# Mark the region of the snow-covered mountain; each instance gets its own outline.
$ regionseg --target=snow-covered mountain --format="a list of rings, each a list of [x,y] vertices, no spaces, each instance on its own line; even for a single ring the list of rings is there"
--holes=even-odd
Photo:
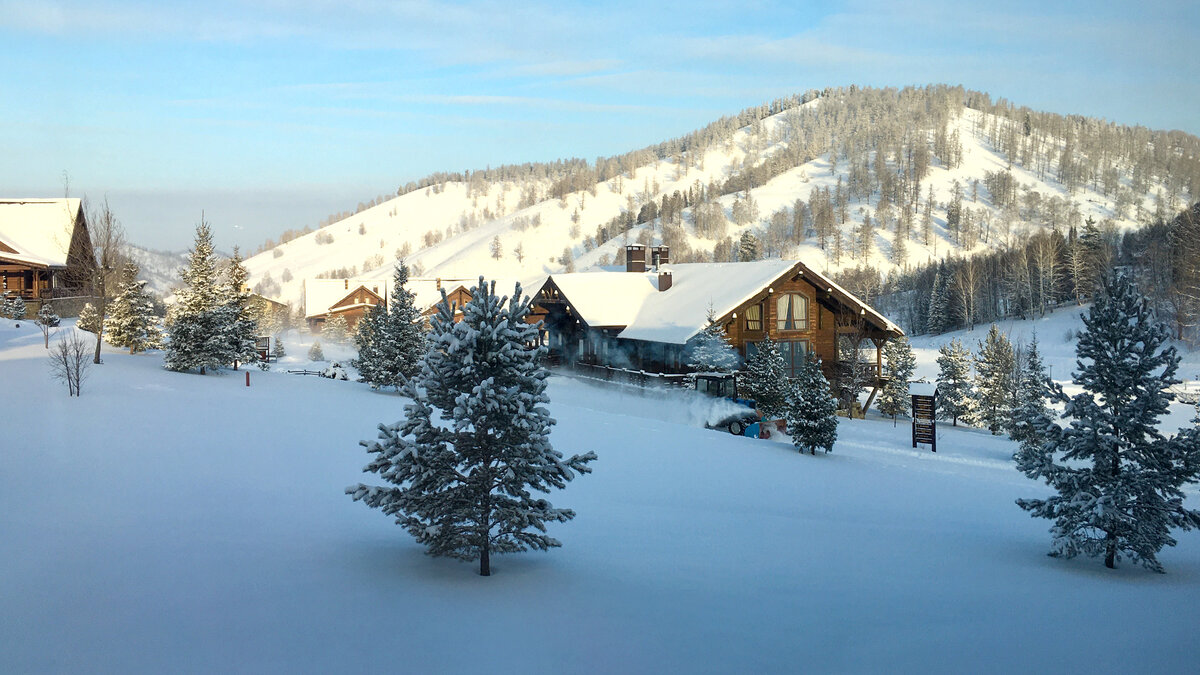
[[[147,288],[154,293],[164,297],[172,294],[174,288],[178,287],[181,283],[179,271],[187,265],[187,252],[160,251],[129,244],[126,248],[126,252],[140,266],[140,278],[147,281]]]
[[[1162,133],[1095,120],[1038,113],[957,88],[932,87],[899,91],[851,89],[809,93],[726,118],[690,136],[616,158],[531,166],[528,175],[489,179],[486,172],[470,173],[413,190],[247,259],[252,284],[265,295],[298,303],[302,279],[321,276],[389,277],[393,261],[402,256],[423,277],[519,277],[612,265],[627,243],[668,243],[675,261],[742,259],[738,241],[746,232],[755,234],[756,257],[797,258],[828,273],[867,263],[883,271],[1012,243],[1041,228],[1065,228],[1091,219],[1117,229],[1129,228],[1195,199],[1200,188],[1200,139],[1177,132]]]

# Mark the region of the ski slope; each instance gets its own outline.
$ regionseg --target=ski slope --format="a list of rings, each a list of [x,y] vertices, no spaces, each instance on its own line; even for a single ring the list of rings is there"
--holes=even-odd
[[[354,383],[253,370],[248,388],[241,372],[204,376],[164,371],[159,352],[131,356],[109,348],[74,400],[49,376],[39,331],[0,319],[0,374],[23,392],[6,402],[0,475],[0,672],[446,672],[547,673],[988,671],[1187,672],[1200,656],[1193,628],[1200,619],[1200,534],[1180,533],[1180,544],[1161,553],[1165,576],[1125,564],[1113,572],[1096,560],[1048,558],[1048,522],[1030,519],[1012,500],[1044,493],[1010,466],[1011,443],[982,431],[940,427],[939,453],[910,448],[908,427],[879,419],[842,421],[833,454],[798,455],[787,442],[750,440],[701,428],[706,401],[660,392],[636,393],[554,376],[549,387],[555,446],[566,453],[596,450],[595,470],[549,498],[578,512],[576,520],[550,528],[562,549],[494,558],[492,578],[478,577],[473,564],[429,557],[390,519],[347,498],[342,489],[361,480],[368,457],[357,441],[374,438],[376,424],[400,418],[404,399]],[[281,369],[304,362],[305,342],[293,339]]]

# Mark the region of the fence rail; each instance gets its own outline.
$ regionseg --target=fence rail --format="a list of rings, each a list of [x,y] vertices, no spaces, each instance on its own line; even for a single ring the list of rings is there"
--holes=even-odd
[[[636,370],[616,368],[608,366],[576,363],[571,366],[573,370],[587,377],[604,381],[628,384],[643,387],[672,387],[681,388],[686,386],[689,376],[682,374],[660,374]]]

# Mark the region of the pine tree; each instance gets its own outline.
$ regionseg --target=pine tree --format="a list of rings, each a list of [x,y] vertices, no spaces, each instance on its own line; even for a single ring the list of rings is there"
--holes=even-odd
[[[940,334],[951,328],[949,308],[949,298],[946,287],[947,281],[940,265],[934,278],[929,304],[928,316],[926,326],[928,332],[935,335]]]
[[[879,406],[882,413],[893,417],[894,423],[897,415],[907,415],[911,406],[908,384],[916,365],[915,357],[908,339],[902,336],[888,341],[884,349],[883,355],[886,361],[886,373],[887,379],[881,393]]]
[[[758,344],[758,349],[748,361],[744,370],[738,381],[744,396],[755,401],[758,412],[768,419],[776,419],[784,416],[791,387],[787,376],[785,364],[777,344],[768,337]]]
[[[228,315],[221,309],[222,300],[217,278],[217,264],[213,248],[211,229],[203,219],[197,226],[194,246],[189,258],[189,266],[180,273],[185,285],[177,292],[177,300],[168,318],[169,339],[164,356],[165,367],[178,371],[198,369],[201,375],[208,369],[216,369],[229,362],[230,351],[227,345]]]
[[[490,250],[491,256],[498,261],[502,256],[502,244],[498,235],[496,235],[490,243]]]
[[[339,344],[345,343],[348,339],[350,335],[350,330],[344,314],[338,313],[330,313],[327,317],[321,332],[322,336],[330,343]]]
[[[792,385],[786,411],[787,428],[798,451],[803,452],[806,448],[812,455],[818,447],[831,451],[837,437],[838,420],[836,415],[837,401],[830,391],[828,383],[822,373],[819,360],[808,354]]]
[[[760,256],[759,238],[755,236],[753,232],[746,230],[741,234],[738,246],[738,262],[746,262],[758,260]]]
[[[1020,468],[1031,477],[1043,479],[1058,493],[1044,499],[1018,499],[1017,504],[1034,516],[1054,519],[1050,556],[1101,555],[1110,569],[1125,555],[1155,572],[1164,571],[1156,556],[1163,547],[1176,544],[1171,528],[1190,529],[1200,526],[1200,511],[1184,508],[1183,485],[1195,482],[1200,471],[1200,428],[1193,426],[1168,439],[1158,430],[1158,418],[1166,413],[1173,396],[1167,387],[1178,382],[1175,376],[1180,360],[1173,347],[1168,346],[1169,327],[1154,320],[1148,301],[1120,274],[1103,280],[1093,304],[1083,319],[1085,328],[1077,343],[1077,369],[1072,380],[1084,390],[1068,400],[1062,417],[1071,421],[1067,428],[1046,424],[1040,451]]]
[[[308,359],[313,362],[324,361],[325,359],[320,341],[314,341],[308,352]]]
[[[26,304],[21,296],[16,294],[5,294],[3,304],[0,308],[0,314],[11,320],[18,321],[22,320],[26,317],[27,309]]]
[[[34,321],[35,325],[39,327],[43,333],[44,337],[44,347],[49,350],[48,341],[51,330],[59,325],[61,321],[59,316],[55,312],[51,304],[52,303],[46,302],[41,307]]]
[[[594,452],[565,458],[549,444],[549,431],[554,422],[546,407],[546,370],[539,362],[546,348],[529,349],[526,345],[537,342],[539,326],[525,323],[531,307],[518,284],[512,298],[496,296],[494,286],[481,278],[458,323],[445,299],[431,322],[430,346],[418,376],[408,380],[403,391],[413,401],[405,407],[405,420],[393,425],[380,425],[379,441],[365,445],[375,457],[363,470],[380,474],[391,486],[355,485],[345,492],[393,517],[433,554],[480,561],[480,575],[490,575],[490,554],[556,548],[561,542],[545,534],[545,523],[570,521],[575,514],[530,494],[563,487],[578,473],[588,473]]]
[[[285,346],[282,338],[282,334],[274,336],[275,338],[272,353],[273,358],[277,361],[281,359],[287,355]]]
[[[94,333],[99,333],[100,321],[99,314],[95,307],[89,302],[84,305],[77,320],[77,328],[84,331]]]
[[[369,307],[358,323],[353,339],[359,355],[350,364],[358,370],[361,381],[369,384],[373,389],[377,389],[384,383],[389,381],[384,374],[381,340],[387,327],[388,318],[386,306],[381,304]]]
[[[954,427],[961,420],[969,424],[973,419],[976,395],[970,376],[970,366],[971,356],[969,351],[965,349],[959,340],[955,338],[940,348],[938,360],[939,374],[937,378],[937,404],[939,417],[943,419],[952,419]]]
[[[1013,410],[1013,418],[1009,428],[1009,437],[1019,443],[1019,448],[1013,455],[1018,469],[1033,478],[1039,477],[1046,460],[1042,452],[1042,446],[1046,439],[1057,433],[1057,427],[1052,418],[1047,402],[1065,403],[1067,399],[1058,385],[1049,379],[1042,361],[1035,335],[1027,352],[1018,383],[1018,399],[1021,403]]]
[[[710,306],[707,313],[708,326],[687,341],[685,348],[687,359],[686,365],[698,372],[721,373],[733,372],[740,364],[740,358],[727,339],[723,327],[716,323],[715,310]]]
[[[978,394],[978,404],[977,413],[979,421],[995,435],[999,434],[1009,422],[1013,414],[1012,405],[1014,384],[1015,357],[1012,345],[1007,338],[1000,333],[996,324],[992,324],[985,340],[979,344],[979,350],[976,365],[975,388]]]
[[[109,307],[109,315],[105,323],[109,343],[115,346],[128,347],[131,354],[157,348],[161,345],[161,332],[153,312],[153,301],[145,289],[146,282],[137,278],[140,272],[136,263],[130,262],[124,266],[122,282],[114,299]]]
[[[249,289],[246,283],[248,275],[237,247],[235,245],[233,256],[230,260],[226,272],[226,283],[222,305],[225,322],[227,358],[226,362],[232,362],[236,371],[238,362],[252,363],[258,360],[257,342],[258,328],[255,310],[251,302]]]
[[[427,345],[423,328],[424,318],[415,304],[415,296],[408,288],[409,270],[405,262],[399,261],[394,269],[392,293],[389,304],[386,336],[383,345],[385,371],[387,379],[379,384],[394,387],[398,390],[407,378],[412,378],[420,372],[421,363],[427,350]],[[443,301],[447,297],[443,288]]]

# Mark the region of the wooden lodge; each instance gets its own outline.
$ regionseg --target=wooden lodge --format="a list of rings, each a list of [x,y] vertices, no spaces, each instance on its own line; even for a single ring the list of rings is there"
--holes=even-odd
[[[390,279],[305,279],[303,286],[303,304],[306,322],[311,332],[319,333],[327,320],[337,315],[345,317],[349,330],[354,332],[358,322],[370,308],[381,304],[386,305],[393,285]],[[461,307],[471,299],[471,293],[465,285],[454,283],[465,280],[455,279],[437,279],[410,278],[405,287],[414,294],[414,304],[425,318],[435,313],[443,290],[452,306],[456,306],[455,319],[459,320],[462,316]]]
[[[820,357],[827,378],[831,380],[856,352],[868,365],[868,387],[879,388],[882,384],[882,349],[887,340],[904,334],[898,326],[823,275],[797,261],[766,260],[753,262],[670,264],[668,247],[627,246],[626,271],[551,275],[536,296],[537,314],[544,320],[552,359],[563,362],[602,365],[661,373],[687,373],[687,342],[707,326],[710,314],[743,359],[748,359],[767,336],[777,342],[790,374],[794,375],[808,352]]]
[[[95,261],[86,219],[80,199],[0,199],[0,295],[15,294],[34,304],[31,311],[36,311],[41,302],[55,298],[80,296],[88,293],[94,278]]]

